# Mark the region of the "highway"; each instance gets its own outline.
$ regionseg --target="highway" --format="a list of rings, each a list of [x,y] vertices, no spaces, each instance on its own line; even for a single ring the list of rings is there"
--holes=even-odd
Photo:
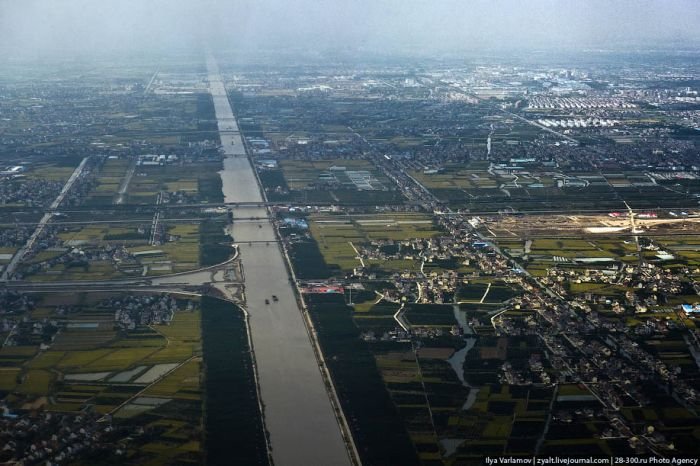
[[[36,241],[43,231],[45,227],[51,219],[53,215],[52,211],[58,208],[73,185],[82,172],[89,157],[85,157],[71,175],[65,184],[57,197],[50,206],[48,212],[44,213],[36,228],[24,246],[16,252],[0,277],[0,281],[7,281],[12,275],[26,253],[32,249]]]
[[[126,194],[126,192],[136,169],[137,159],[134,157],[130,162],[129,167],[125,176],[122,180],[119,188],[117,198],[115,202],[117,204],[123,204]]]
[[[246,309],[249,315],[250,329],[258,373],[258,382],[264,410],[264,422],[269,434],[273,460],[277,466],[294,465],[351,465],[350,459],[295,294],[292,281],[279,245],[253,168],[249,160],[215,60],[210,55],[207,60],[210,88],[214,102],[224,157],[224,168],[221,174],[225,203],[249,203],[253,205],[232,207],[234,221],[229,230],[239,247],[245,280]],[[252,221],[236,222],[236,218],[258,218]]]
[[[517,114],[498,107],[500,111],[525,123],[531,125],[548,132],[577,145],[580,143],[577,140],[560,132],[554,130],[529,119],[523,117]],[[469,97],[482,101],[487,102],[487,99],[462,88],[459,88],[460,92]],[[491,137],[493,133],[493,126],[492,130],[488,137],[487,144],[487,156],[490,156],[491,152]],[[446,81],[440,81],[447,85],[450,85]]]
[[[554,130],[529,119],[523,117],[510,111],[502,110],[504,114],[505,113],[526,123],[553,134],[561,138],[578,145],[579,143],[577,140],[562,133]]]
[[[239,248],[235,249],[234,255],[221,263],[193,270],[149,277],[139,277],[102,280],[54,281],[42,281],[36,282],[15,280],[2,283],[1,287],[10,289],[21,290],[25,292],[63,292],[67,289],[78,292],[97,291],[108,289],[113,290],[120,290],[166,292],[166,289],[174,289],[176,293],[187,292],[188,290],[211,284],[215,284],[223,281],[228,285],[242,285],[242,280],[235,274],[236,278],[221,279],[221,275],[227,268],[234,267],[239,255]]]

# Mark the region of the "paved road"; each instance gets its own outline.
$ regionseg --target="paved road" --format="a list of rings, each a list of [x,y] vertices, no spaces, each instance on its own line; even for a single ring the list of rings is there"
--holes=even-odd
[[[276,241],[273,226],[264,207],[234,207],[234,219],[255,217],[261,219],[233,223],[232,232],[234,239],[239,245],[245,280],[246,308],[249,313],[252,339],[255,352],[262,401],[265,407],[265,424],[270,434],[273,460],[277,466],[292,465],[351,465],[350,460],[303,321],[303,317],[297,303],[283,255]],[[262,202],[263,198],[253,169],[248,159],[215,61],[210,57],[207,61],[211,91],[219,124],[221,141],[225,155],[224,168],[221,174],[226,202]]]
[[[136,169],[137,160],[135,157],[131,160],[126,174],[122,181],[119,189],[117,198],[115,204],[123,204],[125,198],[126,192]]]
[[[50,212],[48,212],[43,215],[36,228],[24,246],[18,250],[4,270],[0,277],[0,281],[7,281],[12,275],[26,253],[31,250],[34,244],[43,231],[45,227],[51,219],[53,215],[52,211],[58,208],[73,185],[82,172],[89,157],[84,158],[65,184],[57,197],[49,207]]]
[[[232,257],[221,263],[211,266],[203,267],[199,269],[156,276],[100,280],[44,281],[35,282],[27,281],[11,281],[2,283],[1,287],[38,292],[58,290],[65,292],[66,289],[73,290],[88,291],[108,288],[137,289],[142,289],[146,291],[164,288],[172,288],[184,290],[214,283],[225,283],[225,285],[242,285],[242,276],[239,281],[238,273],[234,273],[233,277],[224,278],[224,272],[232,266],[235,271],[235,265],[240,253],[236,251]]]
[[[503,112],[524,122],[531,125],[553,134],[570,142],[574,143],[578,145],[579,143],[577,140],[553,129],[540,124],[535,121],[530,120],[519,115],[502,109]]]

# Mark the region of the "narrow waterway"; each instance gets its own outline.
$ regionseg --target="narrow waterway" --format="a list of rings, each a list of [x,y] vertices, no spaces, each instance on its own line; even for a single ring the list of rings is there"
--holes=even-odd
[[[447,361],[464,387],[468,388],[469,392],[467,398],[462,406],[463,411],[469,410],[475,402],[480,389],[471,386],[465,378],[464,373],[464,362],[469,351],[473,349],[476,343],[477,339],[474,335],[473,329],[468,325],[465,312],[460,310],[459,305],[455,304],[453,308],[454,317],[457,322],[459,327],[463,330],[465,346],[454,353]],[[453,455],[465,440],[464,438],[443,438],[438,441],[444,450],[443,456],[447,458]]]
[[[464,362],[469,351],[475,346],[477,339],[473,335],[473,331],[466,321],[465,313],[459,309],[459,305],[455,305],[453,308],[455,318],[464,332],[464,336],[465,346],[453,354],[447,361],[455,372],[463,386],[470,389],[468,396],[461,410],[469,410],[475,402],[480,389],[471,386],[465,379],[464,374]]]

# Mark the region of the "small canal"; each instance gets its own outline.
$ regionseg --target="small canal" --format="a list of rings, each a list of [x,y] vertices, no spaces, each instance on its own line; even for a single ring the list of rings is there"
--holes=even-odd
[[[465,346],[453,354],[447,361],[450,365],[463,386],[469,389],[467,398],[462,406],[463,411],[469,410],[475,402],[480,389],[470,385],[464,375],[464,362],[468,353],[475,346],[477,339],[474,335],[473,329],[469,326],[466,320],[466,313],[460,309],[458,303],[453,306],[454,316],[459,326],[464,331],[464,338]],[[443,438],[439,441],[444,450],[444,456],[448,457],[454,454],[465,439],[459,438]]]
[[[462,407],[465,411],[471,408],[474,403],[479,392],[479,388],[473,387],[465,380],[464,371],[464,362],[468,353],[475,345],[477,340],[471,327],[467,324],[465,313],[459,309],[459,305],[453,305],[453,311],[456,319],[460,327],[464,333],[464,338],[465,346],[461,349],[455,352],[447,361],[453,369],[463,386],[470,389],[468,397]]]

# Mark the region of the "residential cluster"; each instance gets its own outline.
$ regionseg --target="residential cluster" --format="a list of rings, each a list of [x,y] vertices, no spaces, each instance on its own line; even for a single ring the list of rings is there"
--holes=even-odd
[[[177,300],[173,297],[169,295],[145,295],[133,295],[123,298],[112,298],[105,302],[103,306],[116,309],[114,316],[115,325],[124,330],[133,330],[138,326],[163,325],[169,324],[178,308]]]

